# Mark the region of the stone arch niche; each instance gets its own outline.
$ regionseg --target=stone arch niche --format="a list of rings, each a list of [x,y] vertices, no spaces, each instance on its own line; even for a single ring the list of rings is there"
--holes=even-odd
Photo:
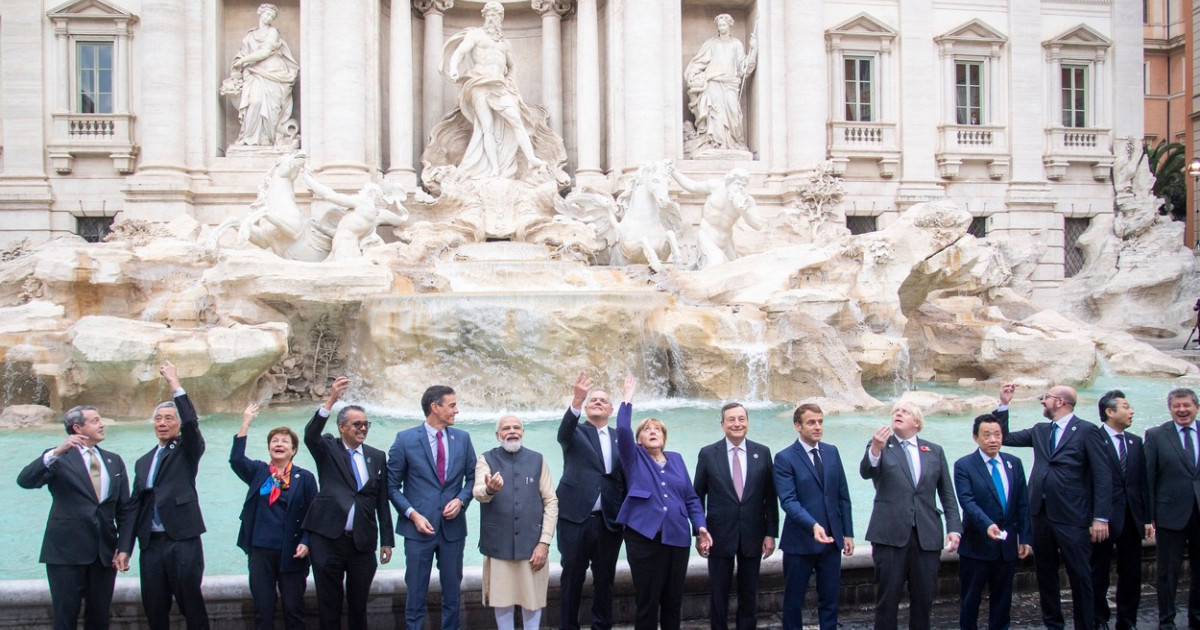
[[[731,36],[741,41],[746,52],[750,52],[751,33],[755,33],[759,15],[757,0],[683,0],[681,7],[680,17],[681,31],[681,46],[678,70],[680,90],[680,113],[684,122],[684,149],[682,153],[687,159],[750,159],[757,157],[760,149],[758,139],[760,122],[755,117],[759,96],[758,70],[751,72],[746,78],[740,97],[746,153],[739,155],[734,152],[714,152],[692,154],[688,128],[695,126],[695,117],[689,108],[688,86],[685,74],[687,68],[707,40],[718,34],[714,19],[721,14],[728,14],[735,20],[729,32]],[[764,47],[765,29],[760,29],[757,33],[759,40],[759,61]]]
[[[263,0],[223,0],[218,12],[217,27],[218,34],[217,47],[218,58],[215,63],[216,83],[218,87],[230,77],[231,64],[238,54],[247,32],[258,25],[258,9]],[[278,8],[278,14],[273,23],[282,38],[287,44],[296,62],[302,62],[301,6],[299,0],[274,0],[270,2]],[[217,94],[219,120],[215,145],[218,155],[229,155],[227,151],[239,137],[238,97]],[[302,85],[303,67],[292,89],[292,111],[291,118],[299,123],[302,118]],[[263,147],[264,152],[282,152],[287,149],[274,149]]]

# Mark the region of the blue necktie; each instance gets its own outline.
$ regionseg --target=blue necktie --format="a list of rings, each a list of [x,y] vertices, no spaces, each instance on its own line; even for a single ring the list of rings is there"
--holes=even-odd
[[[991,475],[993,483],[997,491],[1002,511],[1006,511],[1007,505],[1002,477],[998,465],[998,460],[994,458],[989,460],[991,467]]]
[[[1049,451],[1052,455],[1056,448],[1057,436],[1059,427],[1056,423],[1052,423],[1052,430],[1050,438]]]
[[[364,484],[362,477],[356,462],[355,456],[357,455],[357,451],[353,449],[347,449],[350,461],[350,466],[357,483],[358,489],[362,488]]]
[[[167,449],[165,448],[159,448],[152,462],[151,471],[149,472],[150,482],[150,487],[153,488],[158,474],[162,458]],[[155,500],[153,508],[152,521],[154,527],[162,527],[162,524],[157,507],[157,500]]]

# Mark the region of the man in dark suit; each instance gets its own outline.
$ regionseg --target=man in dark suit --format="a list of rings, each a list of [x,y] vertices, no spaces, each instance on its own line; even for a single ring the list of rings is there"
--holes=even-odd
[[[773,554],[778,533],[778,515],[771,454],[767,447],[746,439],[749,424],[747,410],[739,403],[728,403],[721,410],[721,426],[726,438],[700,449],[694,476],[694,488],[705,510],[712,544],[708,551],[708,568],[710,592],[710,619],[713,630],[725,630],[728,626],[728,599],[733,580],[735,564],[737,569],[737,629],[744,630],[755,629],[757,618],[757,587],[761,560]]]
[[[1108,630],[1111,614],[1107,598],[1111,564],[1115,549],[1117,570],[1116,602],[1117,606],[1117,630],[1128,630],[1136,627],[1141,591],[1142,540],[1149,535],[1146,517],[1146,507],[1148,491],[1145,470],[1145,457],[1142,440],[1128,431],[1135,411],[1120,390],[1104,393],[1098,404],[1103,431],[1110,447],[1106,449],[1112,476],[1112,503],[1108,538],[1093,544],[1091,560],[1097,628]]]
[[[990,413],[975,418],[972,430],[978,449],[955,462],[954,475],[957,494],[963,517],[963,535],[959,548],[960,606],[959,627],[964,630],[975,630],[984,586],[988,587],[989,599],[988,630],[1005,630],[1010,626],[1012,585],[1017,558],[1027,558],[1031,551],[1032,532],[1029,517],[1026,478],[1021,460],[1000,451],[1004,434],[999,421]]]
[[[370,586],[377,569],[375,557],[376,540],[379,539],[379,563],[386,564],[390,561],[394,540],[388,496],[387,459],[383,451],[364,444],[371,424],[361,406],[345,405],[337,414],[338,436],[322,433],[334,406],[351,384],[347,377],[339,377],[333,383],[324,405],[318,409],[305,428],[304,441],[316,465],[320,488],[305,517],[303,529],[310,532],[310,551],[321,628],[341,628],[343,595],[345,597],[349,627],[354,630],[367,628],[367,605]]]
[[[68,411],[63,419],[68,438],[55,448],[47,450],[22,470],[16,480],[21,487],[31,489],[47,486],[53,500],[41,549],[40,562],[45,564],[54,613],[54,629],[59,630],[76,629],[81,606],[86,602],[84,625],[85,630],[96,630],[108,628],[116,571],[116,547],[119,528],[135,515],[136,506],[130,499],[128,478],[123,460],[116,454],[99,448],[98,444],[104,440],[104,423],[95,407],[79,406]]]
[[[1100,428],[1075,416],[1073,412],[1077,399],[1076,390],[1065,386],[1053,386],[1041,399],[1044,417],[1050,420],[1019,431],[1009,431],[1008,404],[1016,391],[1012,383],[1002,386],[1000,405],[994,414],[1001,423],[1005,446],[1034,448],[1034,464],[1028,481],[1033,535],[1033,549],[1043,622],[1050,630],[1060,630],[1065,627],[1059,587],[1059,559],[1065,566],[1073,597],[1073,619],[1076,630],[1091,630],[1095,624],[1095,602],[1090,560],[1092,543],[1107,539],[1112,503],[1112,475],[1105,450],[1107,438]]]
[[[1157,538],[1157,601],[1160,630],[1175,629],[1176,594],[1182,561],[1186,551],[1189,562],[1192,566],[1186,627],[1200,627],[1200,570],[1195,569],[1200,557],[1200,469],[1196,454],[1200,452],[1195,419],[1198,409],[1196,393],[1192,389],[1178,388],[1168,393],[1168,406],[1171,420],[1148,430],[1145,437],[1146,470],[1148,479],[1148,508],[1154,534]]]
[[[884,426],[876,430],[860,464],[860,476],[873,481],[876,492],[866,537],[871,542],[878,589],[874,628],[878,630],[894,630],[897,626],[898,607],[906,581],[910,596],[909,627],[914,630],[929,628],[942,547],[952,552],[957,549],[961,534],[958,505],[953,489],[948,462],[940,445],[917,439],[917,434],[923,426],[923,413],[910,402],[902,400],[893,405],[891,426]],[[943,539],[943,511],[946,527]],[[936,506],[940,499],[942,510]]]
[[[823,443],[823,412],[817,404],[807,403],[798,406],[793,415],[793,423],[799,435],[797,441],[777,454],[774,463],[775,486],[785,518],[781,548],[784,554],[784,597],[783,630],[801,630],[805,595],[810,577],[816,572],[819,626],[821,630],[836,630],[838,622],[841,564],[839,550],[847,557],[854,554],[852,514],[847,482],[839,452],[835,446]]]
[[[427,419],[421,425],[398,433],[389,455],[389,477],[391,501],[403,518],[398,518],[397,531],[404,539],[406,565],[405,582],[408,590],[405,611],[406,626],[410,630],[421,630],[424,626],[428,585],[436,555],[442,592],[442,630],[461,630],[461,599],[460,594],[467,527],[465,511],[471,499],[477,460],[469,433],[452,428],[458,411],[455,391],[448,386],[436,385],[428,388],[422,396],[421,405]]]
[[[161,403],[156,407],[153,423],[160,444],[137,460],[132,495],[138,507],[137,516],[123,524],[118,543],[118,566],[123,570],[127,569],[135,535],[139,544],[140,556],[139,563],[142,603],[150,630],[169,629],[172,598],[176,602],[189,630],[206,629],[209,625],[201,587],[204,569],[204,559],[201,535],[206,531],[198,501],[196,478],[200,461],[205,449],[196,411],[180,383],[176,367],[168,361],[159,369],[174,396],[174,401]]]
[[[592,390],[592,382],[582,372],[574,383],[572,403],[564,415],[556,436],[563,452],[563,473],[556,491],[559,504],[558,544],[561,560],[560,627],[566,630],[580,630],[579,615],[583,586],[589,566],[592,572],[593,596],[591,630],[609,630],[612,626],[612,593],[616,565],[622,542],[622,527],[615,521],[625,497],[625,483],[617,447],[615,428],[607,426],[613,409],[609,395],[601,390]],[[579,423],[580,415],[586,415],[586,422]]]

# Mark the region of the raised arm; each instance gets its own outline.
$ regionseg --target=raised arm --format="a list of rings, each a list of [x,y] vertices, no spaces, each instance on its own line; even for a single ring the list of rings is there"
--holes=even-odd
[[[177,368],[169,361],[165,361],[159,372],[167,382],[173,394],[176,407],[179,414],[182,452],[191,463],[194,471],[198,468],[199,461],[205,451],[205,443],[198,422],[198,415],[190,399],[184,391],[178,376]]]
[[[243,412],[243,422],[232,443],[229,461],[231,468],[242,481],[248,484],[253,482],[255,470],[255,462],[245,456],[248,429],[258,411],[258,404],[250,403]]]
[[[565,413],[558,429],[557,440],[564,449],[569,448],[573,442],[575,430],[578,425],[579,417],[574,410],[580,410],[581,414],[588,393],[592,387],[592,383],[585,372],[580,372],[573,386],[573,397],[571,405]]]

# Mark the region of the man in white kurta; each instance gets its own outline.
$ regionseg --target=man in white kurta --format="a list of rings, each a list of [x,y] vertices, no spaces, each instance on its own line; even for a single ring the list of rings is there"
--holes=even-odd
[[[514,606],[521,606],[525,630],[536,630],[540,624],[541,613],[546,604],[548,583],[547,555],[557,522],[558,509],[557,500],[548,466],[541,454],[522,447],[523,424],[517,417],[509,415],[498,419],[496,435],[501,445],[482,454],[477,461],[473,495],[481,505],[480,551],[484,554],[483,575],[483,603],[494,608],[498,627],[502,630],[514,628]]]

